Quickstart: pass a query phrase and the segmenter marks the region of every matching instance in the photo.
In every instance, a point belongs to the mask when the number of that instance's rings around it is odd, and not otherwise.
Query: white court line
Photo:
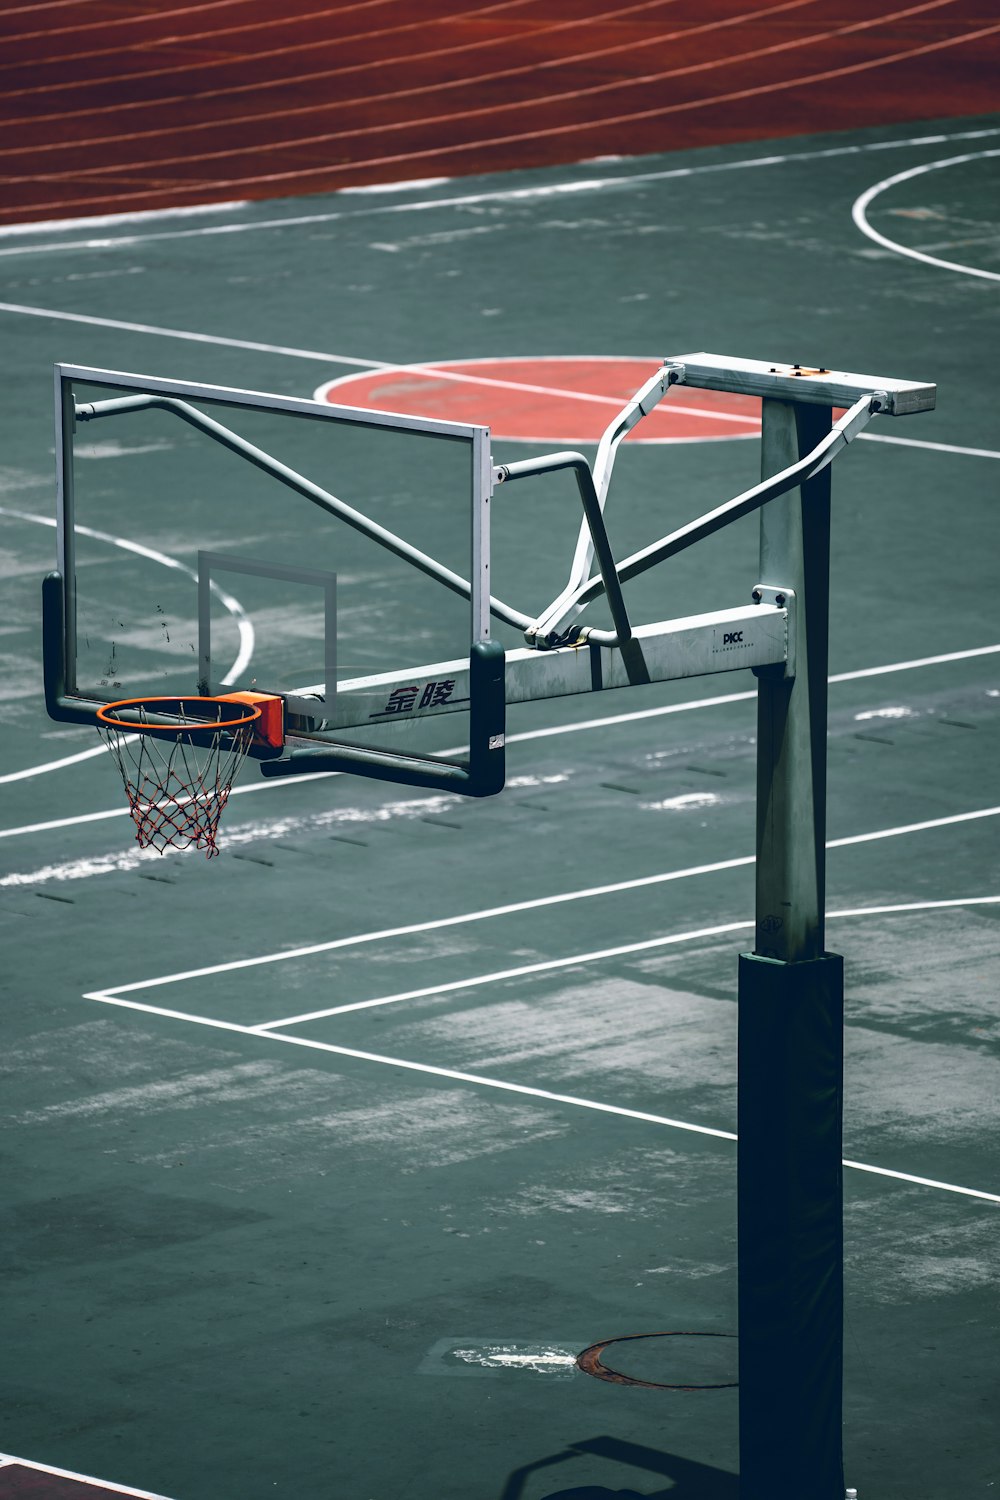
[[[753,918],[729,923],[535,963],[472,977],[286,1017],[252,1026],[249,1030],[262,1032],[409,1000],[441,995],[508,980],[657,949],[685,942],[721,935],[754,927]],[[1000,904],[1000,896],[986,896],[855,908],[848,910],[826,912],[826,919],[900,913],[957,907]]]
[[[231,686],[250,664],[255,644],[255,630],[240,602],[214,582],[209,586],[235,620],[240,642],[237,658],[221,681],[223,686]],[[171,569],[183,572],[197,583],[198,573],[176,558],[123,537],[78,524],[73,528],[80,534],[133,553]],[[0,785],[17,781],[69,766],[106,753],[103,743],[87,750],[47,763],[0,775]],[[57,529],[56,519],[0,505],[0,515]]]
[[[886,443],[901,446],[918,448],[964,456],[970,456],[994,459],[1000,459],[1000,451],[941,443],[924,440],[911,439],[885,434],[862,432],[856,436],[864,441]]]
[[[419,373],[431,379],[555,396],[620,408],[619,399],[572,390],[538,386],[437,368],[434,364],[425,362],[402,364],[211,334],[13,303],[0,302],[0,312],[81,324],[223,347],[229,347],[331,364],[343,364],[362,369],[394,374]],[[1000,458],[1000,452],[900,438],[887,434],[863,434],[861,438],[892,444],[919,447],[955,454]],[[685,407],[676,402],[672,410],[682,410],[721,422],[740,422],[744,419],[706,409]],[[683,441],[711,441],[700,438]],[[757,435],[741,433],[740,437]]]
[[[120,999],[108,993],[92,993],[83,998],[164,1017],[304,1047],[446,1079],[478,1085],[558,1103],[563,1103],[638,1120],[672,1127],[684,1131],[735,1141],[738,1137],[732,1132],[680,1121],[671,1118],[510,1082],[316,1041],[311,1039],[272,1032],[262,1034],[239,1024],[214,1020],[192,1014]]]
[[[0,1456],[0,1467],[15,1465],[22,1466],[52,1476],[69,1479],[139,1500],[169,1500],[169,1497],[121,1485],[105,1479],[101,1479],[2,1452]]]
[[[249,208],[254,200],[230,200],[224,202],[148,210],[134,210],[119,213],[20,223],[0,226],[0,239],[17,237],[42,232],[60,232],[86,228],[92,229],[178,218],[188,218]],[[67,0],[67,3],[79,3],[79,0]]]
[[[213,345],[332,363],[343,363],[365,368],[393,370],[407,368],[364,359],[203,333],[195,331],[174,329],[142,323],[4,302],[0,302],[0,312],[8,312],[23,316],[47,318],[56,321],[69,322]]]
[[[914,248],[905,246],[889,238],[873,228],[867,219],[867,210],[874,199],[891,187],[920,175],[967,162],[1000,156],[1000,148],[969,153],[919,165],[877,182],[858,197],[852,208],[853,221],[862,234],[895,253],[935,267],[989,280],[1000,281],[1000,273],[990,271],[944,260]]]
[[[936,1180],[861,1163],[853,1160],[844,1159],[842,1165],[846,1168],[927,1187],[935,1188],[990,1202],[1000,1203],[1000,1195],[951,1184]]]
[[[204,977],[283,962],[396,938],[471,924],[509,915],[650,887],[705,874],[717,873],[755,864],[755,855],[748,855],[597,886],[556,893],[460,914],[371,931],[267,954],[227,961],[112,987],[90,994],[84,998],[104,999]],[[1000,806],[829,840],[825,848],[838,848],[932,830],[1000,815]]]
[[[829,683],[837,683],[882,675],[897,670],[909,670],[992,654],[1000,652],[1000,643],[983,647],[911,660],[903,663],[889,664],[830,675]]]
[[[748,691],[689,700],[679,703],[510,734],[505,738],[508,745],[696,710],[757,699],[756,688]],[[1000,643],[831,675],[828,680],[832,684],[938,665],[1000,653]],[[24,835],[128,815],[128,807],[116,808],[0,830],[0,838]],[[343,774],[338,772],[320,772],[297,778],[277,778],[233,788],[231,797],[292,785],[297,781],[313,781]],[[42,766],[15,773],[6,779],[21,779],[55,767]],[[443,754],[458,754],[467,747],[449,747]]]
[[[271,344],[197,332],[19,304],[0,302],[0,312],[78,323],[161,337],[267,353],[329,364],[343,364],[387,374],[420,373],[428,378],[454,383],[553,396],[621,409],[622,402],[619,398],[500,379],[439,368],[431,363],[422,362],[402,364]],[[746,419],[701,408],[681,407],[679,402],[674,408],[723,422],[745,423]]]
[[[462,368],[486,363],[496,367],[533,362],[551,366],[578,363],[584,358],[588,364],[647,363],[653,371],[663,362],[658,356],[628,355],[604,355],[586,356],[546,355],[527,362],[525,356],[473,357],[405,366],[385,365],[386,373],[418,373],[433,378],[444,379],[514,391],[621,408],[623,403],[620,397],[595,394],[579,390],[473,374]],[[760,427],[755,416],[748,414],[741,415],[685,404],[680,400],[672,400],[660,410],[662,415],[681,413],[745,427],[749,422],[757,422],[757,432],[749,435],[759,436]],[[313,394],[313,399],[326,404],[331,391],[365,378],[364,372],[349,372],[322,383]],[[672,397],[697,396],[696,388],[679,385],[672,388]],[[525,438],[518,441],[545,441],[541,439]]]
[[[830,849],[849,846],[878,840],[884,838],[912,833],[1000,815],[999,806],[901,826],[887,830],[881,830],[863,834],[858,834],[827,841],[826,848]]]
[[[378,1054],[303,1037],[267,1031],[119,998],[117,994],[109,991],[87,994],[84,998],[141,1012],[250,1036],[254,1036],[403,1070],[542,1100],[550,1103],[565,1104],[697,1134],[733,1141],[738,1139],[735,1133],[628,1108],[489,1077]],[[854,1170],[1000,1204],[999,1195],[860,1162],[844,1159],[843,1165]]]
[[[432,363],[414,366],[384,366],[386,373],[416,373],[434,379],[444,379],[469,384],[607,406],[621,410],[623,403],[620,397],[604,396],[577,390],[460,372],[455,367],[464,364],[483,364],[522,363],[521,359],[474,360],[449,362],[446,370]],[[745,427],[756,418],[693,406],[677,401],[659,409],[662,416],[681,414]],[[326,392],[342,385],[350,386],[357,377],[352,373],[325,383],[315,393],[313,399],[326,403]],[[756,432],[734,434],[738,437],[759,436],[759,423]],[[675,386],[674,391],[683,394],[694,388]],[[537,442],[545,439],[521,438],[513,441]],[[605,360],[606,356],[595,356],[593,362]],[[538,362],[549,362],[544,355]]]
[[[516,967],[472,977],[286,1017],[254,1025],[247,1029],[260,1033],[361,1010],[380,1007],[404,1001],[446,994],[521,977],[578,966],[703,938],[722,935],[754,927],[753,920],[742,920],[677,934]]]
[[[292,960],[332,951],[445,928],[460,926],[518,913],[636,889],[753,864],[755,856],[744,856],[736,858],[578,890],[552,894],[461,914],[372,931],[250,958],[238,959],[109,988],[84,998],[106,998],[222,973]]]
[[[516,733],[507,736],[507,744],[555,736],[659,717],[701,708],[711,707],[757,699],[757,689],[693,700],[679,703]],[[949,653],[830,675],[828,682],[832,684],[863,679],[899,671],[917,669],[987,655],[1000,653],[1000,643],[955,653]]]
[[[504,189],[348,210],[337,210],[246,223],[206,226],[192,229],[18,246],[0,250],[0,256],[91,248],[110,249],[120,246],[130,247],[152,241],[299,227],[384,214],[416,212],[472,206],[487,202],[513,202],[539,200],[570,193],[596,191],[724,172],[913,147],[992,137],[1000,133],[1000,127],[988,127],[974,130],[935,134],[854,145],[683,167],[527,187]],[[177,209],[145,211],[72,220],[46,221],[0,227],[0,238],[32,232],[54,232],[62,227],[106,225],[185,212]],[[420,187],[419,180],[394,185],[401,191]],[[199,211],[209,212],[226,205],[204,205]],[[345,194],[357,193],[358,189],[344,189]],[[249,203],[235,203],[232,207],[246,207]]]
[[[106,746],[102,743],[89,749],[75,753],[53,761],[29,767],[21,770],[0,775],[0,785],[14,782],[65,768],[108,753]]]
[[[578,390],[465,373],[461,367],[486,363],[496,366],[524,363],[524,356],[502,356],[491,360],[475,357],[445,361],[446,369],[435,363],[404,366],[384,365],[385,373],[418,373],[432,378],[458,380],[471,384],[621,408],[621,398],[597,395]],[[730,439],[759,438],[761,429],[757,418],[690,405],[683,400],[683,396],[696,396],[696,388],[681,385],[674,388],[676,398],[660,409],[664,416],[678,415],[699,417],[720,423],[746,427],[749,422],[757,422],[754,431],[721,434]],[[858,435],[864,440],[925,449],[959,455],[1000,459],[1000,451],[969,447],[867,432]],[[346,386],[349,399],[350,386],[357,380],[365,378],[365,372],[351,372],[323,382],[313,394],[313,399],[325,404],[330,398],[330,392]],[[643,363],[645,357],[634,355],[585,356],[589,363],[615,363],[627,360]],[[541,356],[539,363],[552,364],[579,362],[582,356]],[[682,439],[666,437],[645,440],[661,444],[710,441],[702,436]],[[518,437],[499,440],[535,443],[561,440]],[[659,362],[655,357],[649,357],[650,367]],[[582,443],[597,441],[578,439]]]

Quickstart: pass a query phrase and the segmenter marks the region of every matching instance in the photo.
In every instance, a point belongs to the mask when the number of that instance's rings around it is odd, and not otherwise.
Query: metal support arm
[[[616,628],[615,632],[593,631],[590,638],[598,644],[618,646],[633,636],[602,511],[601,501],[590,466],[583,455],[573,451],[562,451],[534,459],[530,459],[499,467],[495,472],[497,483],[504,483],[538,475],[568,469],[574,473],[585,514],[585,525],[597,556],[601,577]],[[524,631],[528,643],[549,646],[560,644],[554,637],[539,633],[535,625]]]
[[[829,465],[832,461],[883,407],[887,399],[882,392],[870,392],[863,396],[834,425],[806,456],[755,486],[622,561],[616,568],[616,581],[620,585],[760,508],[770,501],[813,478]],[[581,586],[557,612],[555,604],[536,624],[535,630],[558,640],[561,625],[581,608],[606,591],[603,573]],[[608,633],[583,630],[582,634],[603,644],[613,643],[602,639]]]
[[[673,385],[683,379],[684,366],[674,363],[665,365],[645,383],[607,427],[600,439],[593,467],[593,485],[596,492],[599,510],[603,513],[609,491],[613,468],[620,443],[641,420],[652,412]],[[561,611],[589,576],[595,549],[595,533],[588,517],[581,525],[569,576],[563,590],[544,612],[546,616]]]

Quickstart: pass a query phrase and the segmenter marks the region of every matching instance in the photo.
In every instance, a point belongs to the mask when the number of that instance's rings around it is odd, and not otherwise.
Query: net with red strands
[[[218,853],[217,829],[237,772],[253,740],[254,727],[261,715],[259,707],[204,697],[174,698],[158,697],[115,702],[97,710],[98,729],[117,764],[124,783],[139,846],[158,850],[200,848],[210,858]]]

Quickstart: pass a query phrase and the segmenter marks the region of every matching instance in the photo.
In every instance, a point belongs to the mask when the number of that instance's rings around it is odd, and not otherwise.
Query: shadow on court
[[[513,1471],[498,1500],[524,1500],[528,1478],[539,1471],[565,1466],[554,1481],[569,1480],[569,1485],[548,1491],[542,1500],[666,1500],[667,1495],[672,1500],[737,1500],[739,1483],[736,1475],[679,1456],[608,1436],[602,1436],[567,1445],[566,1449]],[[666,1488],[650,1491],[631,1488],[611,1488],[601,1484],[572,1484],[573,1468],[580,1458],[605,1459],[620,1467],[626,1467],[671,1480]]]

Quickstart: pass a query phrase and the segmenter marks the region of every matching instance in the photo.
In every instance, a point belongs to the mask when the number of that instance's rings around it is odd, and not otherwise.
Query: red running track
[[[625,155],[995,111],[1000,103],[1000,19],[993,0],[706,0],[371,0],[332,4],[317,0],[164,0],[37,0],[0,11],[0,224],[330,191],[338,188],[572,162],[598,155]]]

